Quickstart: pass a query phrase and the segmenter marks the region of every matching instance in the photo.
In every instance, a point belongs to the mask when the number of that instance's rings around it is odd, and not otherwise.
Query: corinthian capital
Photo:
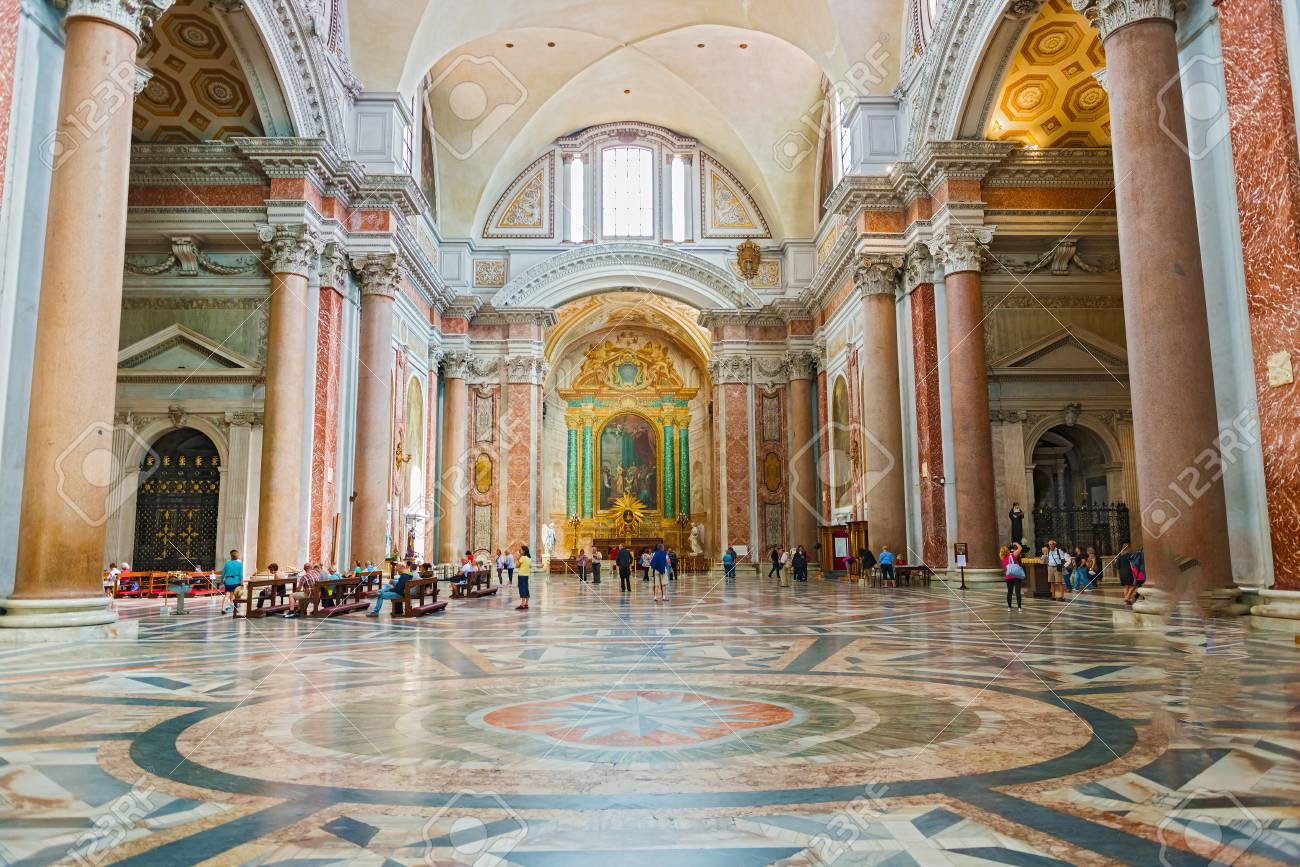
[[[1174,23],[1177,14],[1186,8],[1186,0],[1072,0],[1073,7],[1082,14],[1099,30],[1103,41],[1120,28],[1126,25],[1148,19],[1162,19]]]
[[[375,295],[391,298],[395,297],[399,288],[401,279],[401,263],[396,253],[386,254],[370,254],[356,255],[352,257],[352,267],[358,278],[361,295]]]
[[[993,230],[988,227],[968,227],[950,226],[946,234],[935,239],[935,251],[944,269],[945,276],[966,271],[980,271],[983,249],[991,241]]]
[[[272,273],[308,276],[320,257],[324,245],[318,234],[305,224],[260,224],[257,228],[259,238],[262,242],[268,268]]]
[[[786,353],[786,358],[789,380],[811,379],[814,377],[819,354],[810,350],[793,350]]]
[[[855,288],[863,295],[885,295],[894,297],[898,273],[904,262],[902,255],[865,253],[860,255],[858,265],[854,273]]]
[[[442,361],[443,376],[448,379],[466,379],[469,374],[472,356],[468,351],[455,351],[444,354]]]
[[[506,359],[507,382],[535,385],[543,385],[550,368],[541,356],[523,356]]]
[[[907,253],[904,275],[904,290],[910,292],[920,285],[934,283],[935,261],[929,248],[923,244],[917,244]]]
[[[173,4],[174,0],[55,0],[55,6],[66,9],[65,20],[77,17],[98,19],[117,26],[130,32],[139,41],[144,30],[152,27],[161,15]]]

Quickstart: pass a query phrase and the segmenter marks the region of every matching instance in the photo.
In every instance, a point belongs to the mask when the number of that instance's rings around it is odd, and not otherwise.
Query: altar
[[[575,537],[578,545],[589,550],[594,545],[608,558],[609,550],[630,540],[634,553],[659,543],[686,551],[691,530],[690,473],[690,403],[699,389],[686,386],[666,347],[653,339],[625,338],[594,343],[586,352],[579,371],[568,387],[557,391],[565,406],[567,472],[565,481],[567,540],[571,553]],[[636,522],[630,531],[617,504],[635,504]]]

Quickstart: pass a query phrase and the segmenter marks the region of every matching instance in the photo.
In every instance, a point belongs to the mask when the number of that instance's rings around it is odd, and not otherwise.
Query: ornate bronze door
[[[135,570],[172,571],[192,571],[215,568],[220,472],[220,460],[216,447],[207,436],[192,428],[183,428],[164,434],[146,455],[140,467],[140,485],[137,496],[135,541],[133,566]]]

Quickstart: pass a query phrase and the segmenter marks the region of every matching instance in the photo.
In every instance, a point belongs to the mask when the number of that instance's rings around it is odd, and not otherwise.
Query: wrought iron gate
[[[211,569],[215,567],[220,475],[220,460],[216,447],[208,437],[193,428],[184,428],[165,434],[145,457],[140,469],[142,481],[137,494],[135,538],[133,569],[158,571]]]
[[[1124,503],[1106,505],[1057,508],[1040,508],[1033,511],[1035,546],[1039,551],[1052,538],[1064,547],[1093,547],[1099,555],[1113,556],[1130,543],[1129,510]]]

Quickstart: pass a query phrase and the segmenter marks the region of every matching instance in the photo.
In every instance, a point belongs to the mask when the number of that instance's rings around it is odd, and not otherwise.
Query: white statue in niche
[[[557,532],[554,522],[546,524],[543,528],[543,561],[549,563],[557,541]]]
[[[704,551],[702,540],[704,529],[702,522],[693,523],[689,538],[690,552],[691,556],[702,556]]]

